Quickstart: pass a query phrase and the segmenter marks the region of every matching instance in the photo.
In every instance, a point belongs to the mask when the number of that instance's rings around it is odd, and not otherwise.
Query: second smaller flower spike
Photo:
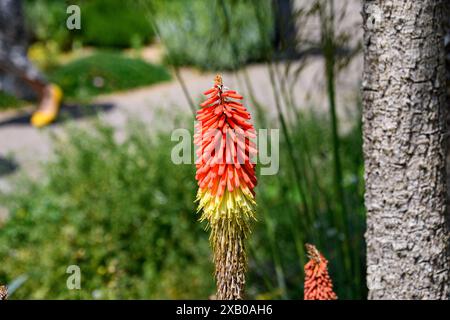
[[[317,249],[314,245],[306,244],[306,248],[309,260],[309,261],[304,268],[305,272],[304,295],[304,300],[336,300],[337,296],[333,290],[333,285],[327,269],[328,262],[322,254]]]

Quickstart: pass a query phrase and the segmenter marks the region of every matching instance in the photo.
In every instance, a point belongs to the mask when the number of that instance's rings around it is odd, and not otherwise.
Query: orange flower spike
[[[197,195],[198,211],[202,212],[200,220],[206,220],[211,230],[210,240],[214,251],[214,260],[216,267],[217,299],[242,299],[245,280],[246,261],[244,240],[250,232],[250,224],[255,218],[256,206],[254,189],[256,185],[255,164],[251,163],[251,159],[257,152],[255,144],[248,139],[256,138],[254,126],[248,121],[252,118],[246,108],[238,101],[244,98],[236,92],[224,87],[221,76],[216,75],[213,88],[203,92],[208,98],[199,105],[203,108],[197,111],[197,118],[196,133],[194,137],[194,142],[197,147],[196,177],[199,187]]]
[[[327,269],[328,262],[322,254],[318,251],[316,247],[310,244],[306,244],[307,253],[310,260],[308,262],[305,266],[304,300],[336,300],[337,296],[333,290],[333,285]]]
[[[243,180],[238,196],[244,198],[244,208],[254,207],[254,200],[251,194],[256,184],[255,166],[250,163],[251,157],[257,153],[255,144],[248,139],[256,137],[253,125],[248,122],[250,115],[241,104],[229,99],[244,99],[235,91],[224,88],[221,76],[216,75],[213,88],[203,92],[207,97],[206,101],[200,104],[202,108],[197,113],[198,126],[194,141],[198,148],[197,153],[200,159],[196,162],[197,172],[197,178],[200,187],[197,200],[200,202],[199,209],[203,211],[202,220],[210,220],[209,218],[219,218],[216,208],[218,203],[214,201],[202,202],[202,195],[212,191],[202,187],[202,177],[204,177],[217,166],[221,166],[224,162],[238,169],[238,176],[251,177]],[[226,177],[221,169],[212,181],[212,185]],[[249,218],[253,218],[253,209],[247,212]],[[208,210],[213,202],[215,210]],[[210,194],[206,198],[216,195]],[[233,211],[231,207],[226,210]]]

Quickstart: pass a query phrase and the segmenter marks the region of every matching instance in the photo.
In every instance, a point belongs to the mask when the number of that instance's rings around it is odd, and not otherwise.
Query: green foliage
[[[24,11],[28,29],[30,34],[34,39],[39,41],[57,43],[60,49],[69,47],[72,43],[74,32],[69,30],[65,27],[67,17],[66,10],[68,5],[65,1],[55,0],[28,0],[24,2]]]
[[[153,30],[151,25],[141,7],[137,1],[110,0],[78,0],[69,2],[58,0],[29,0],[25,2],[25,11],[30,31],[36,40],[43,42],[56,42],[60,49],[70,49],[75,40],[79,41],[84,44],[100,47],[130,47],[133,43],[133,39],[139,39],[140,42],[147,43],[153,38]],[[65,27],[66,20],[69,16],[66,12],[68,5],[79,5],[81,10],[81,30],[69,30]]]
[[[175,144],[168,134],[149,135],[141,123],[133,123],[123,143],[114,142],[112,128],[100,126],[94,131],[72,130],[68,132],[68,140],[61,140],[56,151],[56,160],[45,167],[46,180],[33,183],[26,181],[6,201],[13,215],[2,228],[0,234],[0,282],[7,283],[25,273],[30,277],[12,298],[206,298],[215,291],[207,234],[196,220],[194,165],[174,165],[170,160],[171,149]],[[332,174],[331,132],[326,118],[313,115],[303,115],[292,126],[292,138],[298,149],[296,154],[307,157],[301,183],[306,185],[306,199],[313,212],[306,213],[299,195],[285,141],[280,142],[280,170],[276,176],[260,176],[257,190],[258,218],[249,245],[249,269],[247,291],[249,298],[284,298],[299,299],[303,297],[303,268],[306,258],[303,248],[305,242],[315,243],[330,261],[330,270],[339,298],[363,298],[365,294],[363,282],[364,262],[362,231],[364,222],[361,138],[359,126],[347,134],[342,141],[343,176],[349,211],[342,214],[351,229],[351,238],[344,240],[336,222],[340,214],[337,210],[337,197],[334,193]],[[66,267],[72,264],[80,265],[82,272],[82,291],[66,290]],[[351,250],[353,259],[348,268],[341,253],[344,248]]]
[[[179,166],[173,165],[170,159],[171,145],[170,136],[166,134],[151,138],[143,126],[139,125],[130,131],[124,142],[119,144],[114,141],[112,127],[99,126],[92,134],[75,130],[69,131],[69,141],[59,141],[55,160],[46,167],[46,181],[21,186],[7,202],[11,205],[12,215],[0,233],[0,283],[9,283],[24,273],[29,279],[16,292],[12,298],[80,298],[85,299],[102,298],[106,299],[131,298],[206,298],[214,292],[207,234],[197,222],[193,200],[195,196],[194,167],[189,165]],[[66,286],[66,268],[70,265],[79,265],[82,275],[81,290],[68,290]]]
[[[86,57],[80,58],[66,64],[54,66],[48,70],[48,76],[51,81],[61,86],[64,92],[65,98],[79,102],[88,100],[96,95],[103,94],[150,85],[160,82],[170,80],[170,75],[164,66],[150,64],[140,59],[136,58],[127,57],[118,52],[100,51]],[[0,109],[13,108],[23,106],[24,102],[6,93],[0,92]]]
[[[147,63],[140,59],[128,58],[118,53],[110,52],[98,52],[90,56],[76,60],[60,67],[50,72],[50,79],[62,87],[67,98],[86,99],[95,95],[153,84],[162,81],[170,79],[170,76],[164,67],[154,65]]]
[[[271,43],[273,28],[271,0],[252,1],[190,0],[175,0],[170,2],[158,0],[155,4],[156,22],[163,43],[168,49],[168,61],[176,65],[193,65],[206,69],[231,69],[250,61],[258,61],[263,59],[267,56],[267,52],[271,50]],[[261,21],[256,20],[259,15]]]

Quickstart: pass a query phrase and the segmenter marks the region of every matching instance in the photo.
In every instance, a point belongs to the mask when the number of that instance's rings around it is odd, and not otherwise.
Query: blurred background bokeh
[[[303,267],[307,260],[303,244],[314,243],[327,257],[336,292],[340,299],[366,298],[364,241],[363,168],[359,94],[360,72],[362,68],[360,0],[354,0],[77,0],[26,0],[24,4],[30,44],[28,56],[51,80],[61,86],[66,96],[59,120],[42,131],[28,125],[33,102],[20,100],[0,91],[0,283],[13,285],[12,299],[72,298],[91,299],[206,299],[214,293],[213,268],[205,225],[199,224],[194,201],[197,187],[194,178],[194,165],[174,165],[171,160],[171,131],[177,128],[193,129],[193,111],[198,108],[202,92],[211,87],[215,73],[222,72],[226,86],[240,91],[258,129],[280,129],[280,167],[277,175],[260,175],[257,189],[258,219],[249,242],[249,262],[247,296],[253,299],[303,299]],[[81,8],[81,30],[66,29],[67,7],[75,3]],[[81,290],[68,290],[66,269],[70,265],[79,265],[82,273]]]

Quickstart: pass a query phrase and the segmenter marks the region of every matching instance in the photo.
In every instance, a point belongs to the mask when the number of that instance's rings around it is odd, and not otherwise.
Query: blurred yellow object
[[[59,112],[60,106],[62,100],[63,94],[62,90],[58,85],[52,84],[49,88],[50,92],[49,93],[48,101],[45,101],[44,104],[49,104],[44,106],[44,110],[38,110],[32,115],[31,120],[32,125],[39,128],[46,126],[53,122],[57,117]]]

